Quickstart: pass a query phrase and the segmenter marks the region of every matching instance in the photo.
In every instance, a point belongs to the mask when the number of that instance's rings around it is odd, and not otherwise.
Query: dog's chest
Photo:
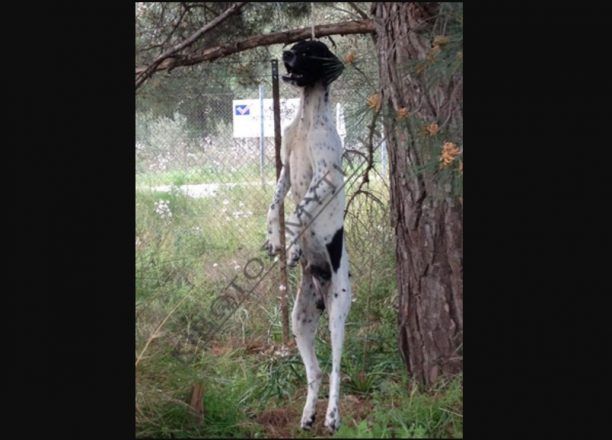
[[[303,199],[310,185],[313,175],[313,167],[312,152],[309,146],[312,141],[310,132],[299,126],[291,146],[290,165],[291,193],[293,200],[297,203]]]

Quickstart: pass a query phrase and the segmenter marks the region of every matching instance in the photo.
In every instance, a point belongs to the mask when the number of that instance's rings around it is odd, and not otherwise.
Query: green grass
[[[336,436],[342,438],[396,438],[462,438],[462,385],[461,376],[447,383],[441,383],[433,393],[423,393],[416,390],[409,391],[409,386],[406,380],[385,383],[383,389],[376,390],[373,394],[372,400],[381,402],[369,416],[359,421],[355,420],[341,426]]]
[[[277,271],[273,269],[252,294],[231,316],[222,330],[210,337],[203,323],[210,317],[208,307],[250,258],[257,257],[271,264],[259,249],[265,238],[265,215],[273,188],[223,188],[212,198],[192,199],[175,190],[170,192],[136,191],[136,266],[136,344],[139,360],[136,370],[137,438],[173,438],[232,437],[251,438],[327,436],[323,428],[327,375],[322,386],[315,430],[309,434],[298,429],[306,389],[304,369],[296,348],[292,345],[287,355],[274,354],[283,345]],[[369,437],[462,438],[462,378],[440,384],[435,391],[424,392],[411,386],[397,348],[393,238],[386,207],[360,195],[353,203],[346,220],[347,244],[351,258],[352,283],[355,301],[348,317],[341,383],[341,429],[335,436],[341,438]],[[324,373],[329,373],[331,361],[326,315],[318,327],[316,351]],[[197,384],[202,386],[202,414],[198,414],[190,405],[192,389]],[[385,187],[374,179],[369,189],[386,204]],[[164,219],[154,209],[161,200],[166,203],[173,215]],[[290,274],[291,296],[295,295],[298,273],[294,269]],[[166,183],[173,179],[168,176],[156,176],[151,179]],[[253,214],[235,219],[236,210]]]
[[[137,187],[147,186],[170,185],[182,185],[191,184],[214,183],[255,182],[260,182],[262,178],[258,164],[250,164],[234,169],[219,169],[211,165],[186,169],[174,169],[161,172],[139,172],[136,176],[136,181]],[[271,163],[267,163],[264,167],[264,179],[267,181],[275,181],[275,169]]]

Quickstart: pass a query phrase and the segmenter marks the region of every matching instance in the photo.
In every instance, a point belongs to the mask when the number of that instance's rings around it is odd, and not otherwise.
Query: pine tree
[[[399,345],[409,373],[416,381],[429,386],[443,375],[452,375],[462,371],[463,310],[462,199],[463,150],[462,105],[462,5],[454,3],[381,3],[372,5],[377,25],[377,43],[382,101],[383,121],[389,156],[393,224],[396,234],[397,273],[399,296]]]

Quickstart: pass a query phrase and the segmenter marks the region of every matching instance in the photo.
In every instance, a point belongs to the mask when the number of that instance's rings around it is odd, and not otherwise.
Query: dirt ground
[[[267,437],[272,438],[290,438],[296,436],[300,431],[300,421],[302,408],[289,407],[287,408],[276,408],[268,410],[260,414],[256,420],[264,429]],[[354,395],[346,395],[341,397],[340,404],[340,412],[342,419],[342,423],[358,423],[365,418],[370,412],[372,408],[371,403],[367,400]],[[317,400],[316,420],[310,433],[313,437],[330,437],[330,435],[323,425],[328,402],[326,398]],[[303,404],[305,402],[300,402],[299,405]]]

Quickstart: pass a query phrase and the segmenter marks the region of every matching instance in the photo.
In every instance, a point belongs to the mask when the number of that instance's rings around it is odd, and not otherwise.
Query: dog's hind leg
[[[314,422],[317,398],[322,379],[322,373],[315,352],[314,344],[316,331],[319,319],[322,313],[324,306],[317,302],[318,296],[314,283],[313,276],[303,268],[301,285],[297,294],[292,314],[292,329],[296,339],[296,343],[305,367],[308,384],[307,397],[301,420],[301,429],[309,430]]]
[[[332,357],[332,370],[330,374],[330,386],[329,399],[324,426],[334,433],[338,428],[340,424],[339,404],[341,355],[342,357],[346,319],[350,309],[352,296],[348,272],[348,257],[346,251],[343,251],[341,260],[337,269],[332,272],[331,286],[328,295],[328,304],[329,326],[331,335]]]

